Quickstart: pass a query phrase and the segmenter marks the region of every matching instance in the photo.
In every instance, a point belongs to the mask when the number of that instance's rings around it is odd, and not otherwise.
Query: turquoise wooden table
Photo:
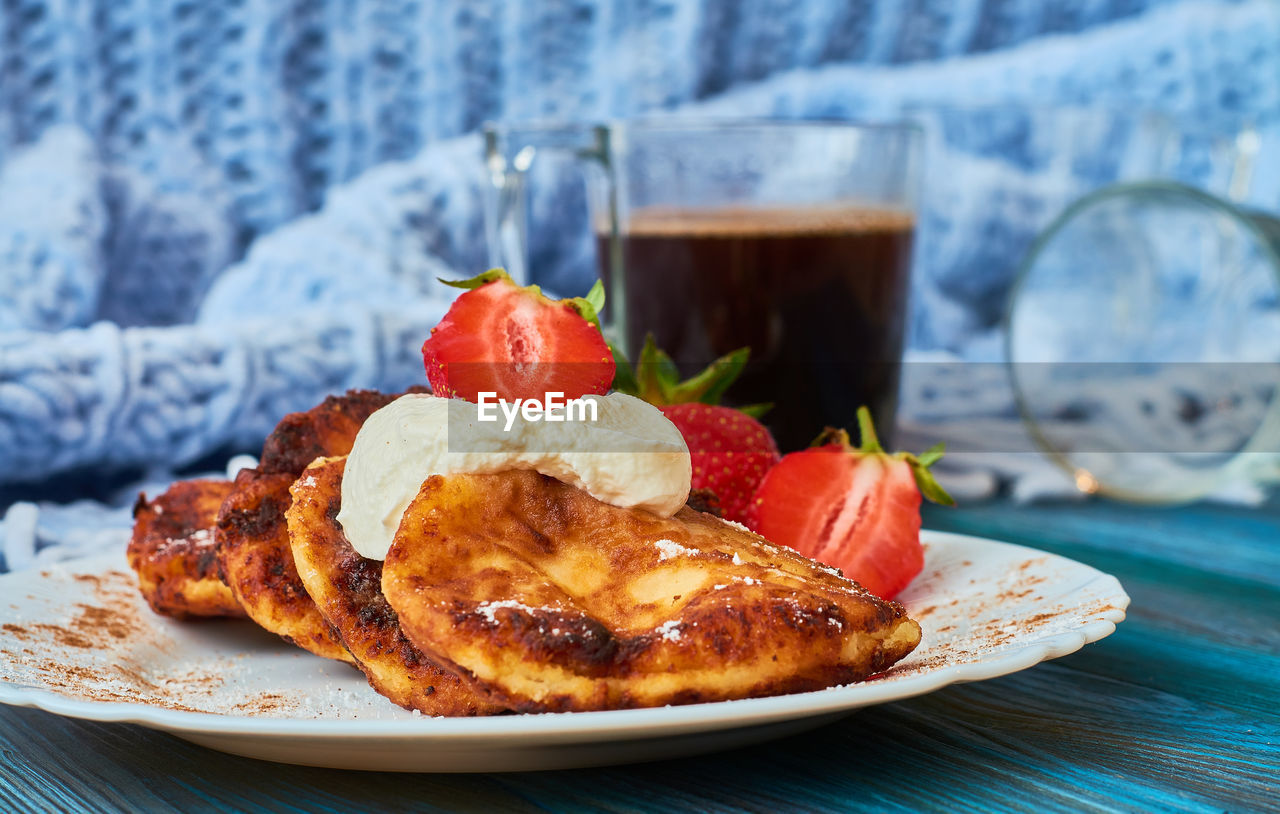
[[[955,510],[928,510],[926,526],[1023,543],[1082,561],[1118,576],[1132,597],[1129,617],[1114,635],[1067,657],[1004,678],[948,688],[933,694],[860,712],[809,734],[701,758],[590,770],[502,775],[405,775],[350,772],[279,765],[220,754],[138,726],[75,721],[28,709],[0,708],[0,811],[194,810],[339,811],[359,810],[844,811],[1078,811],[1280,811],[1280,499],[1260,510],[1200,505],[1175,509],[1137,508],[1105,503],[1019,507],[997,502]]]

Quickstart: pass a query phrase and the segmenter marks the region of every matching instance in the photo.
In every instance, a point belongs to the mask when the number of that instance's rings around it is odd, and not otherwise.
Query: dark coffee
[[[729,393],[732,404],[775,403],[764,419],[785,452],[807,446],[825,426],[855,428],[855,412],[860,403],[870,406],[883,439],[890,434],[898,389],[914,219],[906,212],[857,209],[655,209],[634,210],[622,233],[626,286],[625,299],[630,347],[636,351],[649,331],[687,374],[738,347],[751,346],[751,363]],[[606,240],[598,237],[606,284],[611,284]]]

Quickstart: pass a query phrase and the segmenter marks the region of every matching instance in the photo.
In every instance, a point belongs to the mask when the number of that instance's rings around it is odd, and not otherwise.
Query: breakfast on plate
[[[438,716],[587,711],[720,701],[807,691],[857,682],[888,669],[919,645],[921,628],[892,597],[923,569],[919,509],[922,497],[950,502],[928,471],[941,449],[918,456],[883,451],[865,408],[859,412],[859,446],[841,430],[827,430],[812,449],[781,456],[768,430],[756,418],[763,406],[735,409],[717,403],[747,360],[745,348],[682,382],[672,361],[649,341],[634,366],[604,340],[597,318],[604,297],[598,284],[586,297],[555,301],[496,269],[455,286],[465,289],[422,347],[430,390],[392,396],[356,390],[284,419],[264,444],[258,468],[240,471],[234,482],[180,481],[153,502],[140,498],[128,558],[154,611],[179,618],[240,614],[312,653],[356,665],[376,691],[403,707]]]

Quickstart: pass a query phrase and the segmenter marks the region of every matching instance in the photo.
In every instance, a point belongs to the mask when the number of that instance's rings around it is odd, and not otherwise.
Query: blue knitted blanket
[[[502,3],[497,0],[406,0],[202,3],[189,0],[24,1],[0,5],[0,512],[0,571],[91,550],[128,532],[127,504],[142,480],[156,489],[177,473],[222,468],[228,455],[257,446],[279,417],[348,387],[402,388],[422,379],[416,347],[453,296],[435,280],[484,268],[479,123],[549,117],[584,120],[665,111],[782,117],[919,118],[929,126],[929,164],[948,171],[926,176],[910,345],[973,359],[994,359],[994,331],[1013,265],[1039,229],[1077,194],[1108,181],[1156,174],[1224,192],[1241,165],[1239,132],[1251,126],[1265,147],[1248,161],[1252,203],[1274,208],[1280,201],[1280,9],[1271,1],[1090,0],[842,3],[829,0]],[[560,226],[564,202],[582,200],[566,177],[538,189],[531,210],[535,280],[554,290],[577,294],[594,275],[579,234]],[[1005,400],[992,412],[1013,415]]]

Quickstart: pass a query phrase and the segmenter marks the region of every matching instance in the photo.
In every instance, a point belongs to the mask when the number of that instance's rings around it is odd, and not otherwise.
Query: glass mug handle
[[[617,283],[622,274],[619,203],[609,128],[605,125],[504,125],[489,123],[483,127],[485,165],[488,175],[484,198],[485,234],[490,266],[503,266],[518,285],[530,284],[528,226],[528,175],[539,153],[553,153],[573,158],[582,163],[590,194],[591,219],[607,227],[608,267],[615,285],[606,280],[607,292],[606,313],[601,315],[605,335],[620,343],[626,335],[625,327],[624,286]],[[558,292],[563,295],[581,294],[586,292]]]

